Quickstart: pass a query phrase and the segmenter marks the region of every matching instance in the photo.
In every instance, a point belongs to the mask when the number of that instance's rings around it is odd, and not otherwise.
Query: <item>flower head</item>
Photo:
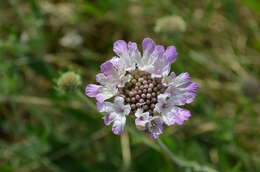
[[[139,51],[136,43],[119,40],[114,43],[113,51],[118,55],[105,62],[101,66],[101,73],[97,74],[96,81],[101,85],[91,84],[87,85],[85,92],[87,96],[96,98],[97,102],[97,107],[99,111],[105,113],[103,118],[106,126],[112,124],[112,130],[114,134],[120,134],[124,131],[124,127],[126,123],[126,117],[130,114],[134,114],[136,118],[135,123],[138,129],[144,131],[150,136],[155,139],[159,137],[159,135],[163,133],[164,126],[168,126],[176,124],[181,125],[192,115],[188,110],[180,108],[180,106],[191,103],[197,95],[198,85],[192,81],[188,73],[182,73],[176,76],[174,72],[170,73],[171,64],[176,61],[177,55],[175,46],[169,46],[165,49],[162,45],[156,45],[154,41],[149,38],[145,38],[142,43],[143,51],[142,55]]]
[[[57,83],[58,88],[59,88],[65,91],[71,91],[75,90],[80,86],[81,82],[81,80],[80,75],[74,72],[70,71],[64,73],[58,78]]]

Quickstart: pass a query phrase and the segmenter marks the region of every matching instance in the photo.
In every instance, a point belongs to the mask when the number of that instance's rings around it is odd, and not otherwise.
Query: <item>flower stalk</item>
[[[131,165],[131,154],[129,140],[128,132],[126,130],[121,136],[121,148],[122,152],[123,166],[123,171],[128,171]]]
[[[188,161],[180,158],[174,155],[173,154],[165,144],[158,138],[158,139],[155,140],[155,141],[158,145],[164,154],[168,156],[173,162],[174,163],[181,167],[191,168],[196,171],[211,172],[218,172],[218,171],[212,168],[207,166],[203,166],[199,164],[196,162],[192,161]]]

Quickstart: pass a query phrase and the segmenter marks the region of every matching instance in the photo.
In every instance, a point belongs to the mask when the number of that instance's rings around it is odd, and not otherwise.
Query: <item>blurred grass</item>
[[[178,48],[179,57],[171,68],[177,73],[188,71],[200,85],[199,94],[194,103],[186,107],[192,111],[193,116],[185,125],[169,127],[161,138],[175,156],[204,165],[213,167],[219,171],[242,172],[249,172],[260,171],[259,133],[260,119],[260,86],[259,82],[260,70],[260,20],[259,15],[260,3],[255,0],[219,0],[189,1],[185,0],[175,1],[167,0],[161,1],[145,0],[141,1],[131,0],[120,1],[116,0],[74,0],[43,0],[39,1],[33,0],[21,1],[17,0],[1,1],[0,10],[0,118],[0,172],[24,172],[117,171],[122,170],[122,160],[120,138],[112,134],[109,127],[104,127],[101,116],[87,99],[77,94],[60,94],[55,88],[55,80],[65,71],[72,70],[81,74],[84,82],[81,88],[82,93],[86,84],[93,83],[100,64],[113,56],[112,47],[114,40],[123,39],[140,43],[143,38],[148,36],[153,38],[157,42],[166,46],[172,44]],[[171,161],[169,157],[165,156],[154,142],[133,128],[129,128],[129,132],[131,155],[131,162],[130,171],[192,171],[193,169],[178,166]],[[187,27],[179,26],[180,22],[171,21],[167,28],[158,25],[160,19],[166,16],[179,16],[184,22]],[[155,32],[155,25],[160,29]]]

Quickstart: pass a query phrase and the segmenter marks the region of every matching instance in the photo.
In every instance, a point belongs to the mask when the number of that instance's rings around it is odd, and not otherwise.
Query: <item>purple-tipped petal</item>
[[[117,83],[117,78],[114,77],[114,75],[105,75],[104,73],[100,73],[96,75],[96,81],[99,83],[103,86],[108,86],[108,84],[111,88],[115,83],[116,81]]]
[[[96,75],[96,81],[102,84],[106,82],[107,78],[106,77],[103,73],[100,73]]]
[[[178,108],[175,113],[175,123],[179,125],[183,125],[184,121],[188,120],[191,115],[190,111],[186,110],[187,109]]]
[[[135,64],[135,63],[141,59],[141,55],[139,51],[136,43],[134,42],[128,42],[128,50],[130,61]]]
[[[123,40],[116,40],[118,41],[114,42],[113,50],[118,56],[122,56],[123,54],[127,53],[128,49],[127,51],[127,43]]]
[[[111,61],[107,61],[105,62],[102,64],[101,64],[100,68],[102,73],[104,73],[106,75],[110,75],[113,71],[113,63]]]
[[[90,97],[95,97],[98,102],[103,102],[103,101],[112,97],[116,94],[115,90],[112,89],[108,90],[108,89],[103,87],[103,86],[96,85],[94,84],[90,84],[86,87],[85,91],[86,95]]]
[[[178,85],[176,86],[182,85],[190,81],[191,79],[191,78],[188,72],[186,72],[179,74],[176,78],[176,82]]]
[[[188,111],[188,110],[177,107],[173,107],[172,111],[168,113],[163,115],[162,117],[165,124],[169,126],[172,125],[176,124],[181,125],[185,122],[184,121],[188,120],[191,115],[190,111]]]
[[[172,62],[176,61],[177,55],[176,47],[174,46],[168,46],[164,54],[164,56],[167,60],[168,63],[172,63]]]
[[[127,118],[123,117],[119,119],[117,119],[115,120],[112,127],[112,132],[117,135],[121,135],[123,133],[126,120],[126,119]]]
[[[99,102],[104,102],[105,100],[105,98],[101,95],[100,94],[96,96],[96,100]]]
[[[138,50],[137,44],[134,42],[128,42],[128,46],[129,52],[134,52]]]
[[[170,78],[174,79],[176,76],[177,75],[173,72],[171,72],[169,76]]]
[[[151,120],[150,126],[148,130],[148,134],[151,138],[156,139],[160,136],[159,135],[163,133],[163,122],[161,118],[159,117],[153,117],[152,122]]]
[[[144,130],[146,126],[146,124],[150,122],[150,118],[152,117],[149,116],[149,112],[143,112],[143,109],[138,109],[135,113],[136,118],[135,121],[136,127],[141,130]]]
[[[103,104],[99,103],[97,103],[97,106],[101,113],[102,112],[106,112],[106,114],[103,118],[105,125],[109,125],[113,123],[112,130],[114,134],[118,135],[122,133],[126,122],[126,116],[130,113],[131,109],[130,105],[129,104],[125,105],[124,103],[124,99],[125,98],[117,96],[119,97],[115,97],[114,102],[115,103],[105,102]]]
[[[116,116],[114,115],[112,114],[114,113],[109,113],[105,115],[102,119],[104,120],[104,123],[107,127],[109,125],[115,120]]]
[[[157,58],[158,56],[158,58],[162,57],[165,51],[165,48],[161,45],[156,45],[152,54],[153,56]]]
[[[174,105],[183,105],[191,103],[195,98],[197,94],[198,86],[198,84],[194,82],[191,82],[191,79],[188,73],[186,72],[184,73],[183,73],[174,78],[171,83],[167,84],[170,86],[166,89],[166,93],[170,94],[171,96],[170,101],[172,101]]]
[[[176,49],[174,46],[170,46],[165,50],[163,46],[159,45],[156,45],[151,54],[147,53],[147,51],[144,51],[143,62],[144,60],[143,66],[146,66],[142,68],[144,69],[144,70],[152,74],[153,77],[157,77],[166,76],[169,74],[170,70],[170,64],[176,60],[177,52],[176,54]],[[151,41],[146,41],[148,45],[149,45],[148,43],[152,41],[150,40]],[[152,47],[153,46],[146,46],[148,47]]]
[[[133,42],[129,42],[128,45],[125,41],[121,40],[119,40],[114,43],[114,47],[113,49],[115,53],[119,56],[122,61],[124,65],[124,70],[126,71],[130,71],[134,70],[136,66],[136,62],[137,58],[140,58],[140,52],[138,51],[137,44]]]
[[[147,121],[140,119],[142,118],[137,118],[135,121],[136,126],[146,127],[145,126],[145,125],[147,122]]]
[[[90,97],[96,97],[100,92],[102,88],[102,86],[94,84],[89,84],[85,89],[85,94]]]
[[[109,60],[117,70],[122,70],[124,66],[123,62],[121,61],[123,60],[117,57],[114,57],[110,60]]]
[[[105,103],[100,101],[99,100],[96,104],[97,110],[100,112],[104,112]]]
[[[188,104],[192,102],[193,102],[197,94],[198,88],[198,84],[193,82],[189,82],[191,83],[185,88],[186,93],[183,94],[186,95],[182,98],[185,99],[182,101],[186,103],[184,104]]]
[[[142,41],[142,45],[144,52],[151,54],[153,51],[155,46],[155,42],[150,38],[146,38]]]
[[[175,124],[176,120],[175,118],[175,114],[172,112],[167,113],[169,114],[164,114],[162,117],[165,124],[169,126]]]

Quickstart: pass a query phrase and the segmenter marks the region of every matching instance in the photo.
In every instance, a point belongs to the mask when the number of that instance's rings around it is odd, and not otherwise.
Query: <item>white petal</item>
[[[149,116],[149,112],[145,112],[144,114],[143,109],[138,109],[135,114],[135,115],[137,118],[135,120],[136,127],[140,130],[145,130],[146,126],[146,124],[150,122],[151,117]]]
[[[99,95],[98,93],[96,97],[97,101],[102,102],[110,98],[111,98],[116,95],[118,91],[116,87],[110,87],[106,86],[108,87],[102,87],[100,92]]]
[[[122,88],[122,86],[123,88],[125,84],[131,80],[132,76],[129,74],[125,76],[123,76],[120,80],[120,82],[117,86]]]
[[[170,75],[163,77],[162,82],[165,86],[167,86],[174,81],[174,80],[176,76],[177,75],[173,72],[171,72]]]
[[[171,111],[172,107],[172,105],[173,105],[171,101],[168,101],[169,97],[169,94],[165,93],[167,94],[160,94],[158,97],[158,102],[155,106],[155,110],[154,108],[155,111],[160,113],[165,114]]]

